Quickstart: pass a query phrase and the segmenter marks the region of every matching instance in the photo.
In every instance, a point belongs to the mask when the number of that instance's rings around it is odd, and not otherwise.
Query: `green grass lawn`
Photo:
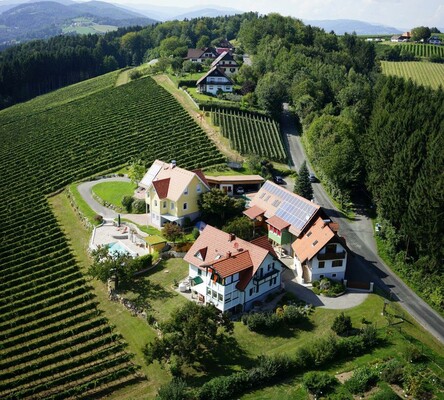
[[[96,212],[92,210],[80,194],[77,187],[80,183],[74,183],[69,186],[69,191],[80,213],[93,225],[98,225],[99,221],[95,219]]]
[[[109,182],[103,182],[93,186],[92,189],[93,193],[105,202],[113,205],[117,207],[122,207],[122,198],[125,196],[132,196],[136,187],[132,182],[111,181]]]
[[[291,356],[299,347],[331,333],[331,326],[334,319],[342,311],[317,308],[311,316],[310,321],[294,330],[283,330],[266,336],[249,331],[241,322],[235,322],[233,337],[227,339],[216,354],[197,368],[186,370],[187,383],[193,387],[198,387],[213,377],[232,373],[241,369],[254,366],[256,357],[262,354],[287,354]],[[442,376],[444,365],[444,349],[434,338],[420,327],[395,303],[390,303],[387,309],[393,316],[393,322],[397,324],[389,328],[387,318],[381,315],[384,299],[376,294],[371,294],[361,305],[344,311],[352,318],[353,327],[358,328],[363,326],[363,317],[375,324],[384,340],[384,344],[365,355],[346,361],[341,361],[326,367],[326,371],[332,374],[349,371],[357,367],[389,358],[400,357],[408,343],[412,343],[428,357],[424,364],[438,376]],[[111,397],[116,399],[153,398],[159,386],[169,381],[171,377],[166,368],[162,368],[157,364],[145,365],[142,348],[156,337],[156,332],[141,318],[131,316],[129,312],[119,304],[108,301],[105,285],[94,280],[89,280],[100,303],[99,307],[128,344],[128,350],[134,354],[134,360],[149,379],[113,393]],[[147,308],[149,313],[159,321],[165,321],[171,315],[172,311],[189,301],[174,289],[174,284],[188,275],[188,265],[181,259],[171,259],[163,262],[143,276],[139,278],[131,288],[123,293],[139,305]],[[87,251],[90,234],[82,225],[70,205],[66,195],[62,193],[49,200],[56,216],[64,231],[69,238],[71,247],[83,271],[87,269],[90,262]],[[296,376],[271,387],[266,387],[244,395],[241,399],[307,399],[307,393],[300,385],[300,376]]]

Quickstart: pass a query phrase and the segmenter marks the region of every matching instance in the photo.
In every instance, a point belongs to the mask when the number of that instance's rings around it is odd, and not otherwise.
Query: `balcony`
[[[256,275],[253,278],[253,282],[254,284],[258,284],[259,282],[263,281],[269,277],[275,278],[274,274],[277,277],[279,270],[273,269],[264,274],[260,277]]]
[[[317,259],[321,261],[324,260],[333,260],[344,259],[346,255],[346,252],[344,251],[337,253],[329,253],[319,254],[317,255]]]

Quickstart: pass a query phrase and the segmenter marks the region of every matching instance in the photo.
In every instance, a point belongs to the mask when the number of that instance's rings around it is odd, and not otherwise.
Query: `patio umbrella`
[[[119,213],[118,215],[118,227],[120,227],[121,223],[121,218]]]

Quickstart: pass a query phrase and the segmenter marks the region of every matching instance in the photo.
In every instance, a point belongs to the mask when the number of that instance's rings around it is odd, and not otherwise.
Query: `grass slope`
[[[122,200],[124,196],[131,196],[134,194],[135,186],[132,182],[120,182],[102,182],[95,185],[92,188],[93,193],[101,199],[107,203],[111,204],[117,207],[122,207]]]
[[[384,74],[398,76],[408,79],[412,79],[415,83],[426,86],[429,86],[436,90],[440,86],[444,87],[444,64],[431,63],[427,62],[395,62],[381,61],[382,70]]]
[[[0,302],[0,346],[2,353],[0,364],[0,397],[4,399],[21,398],[94,398],[134,381],[136,368],[125,349],[125,343],[110,327],[104,315],[97,308],[89,286],[82,275],[69,247],[69,241],[63,233],[46,200],[47,195],[62,188],[68,183],[126,164],[134,155],[149,163],[155,158],[176,159],[179,165],[186,167],[202,167],[219,163],[224,159],[204,133],[167,91],[148,78],[114,88],[118,72],[75,85],[0,112],[0,167],[2,171],[2,189],[0,193],[0,209],[3,232],[0,236],[0,288],[2,295]]]

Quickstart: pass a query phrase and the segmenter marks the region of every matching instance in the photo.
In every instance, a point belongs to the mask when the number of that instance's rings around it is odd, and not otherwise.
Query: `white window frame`
[[[172,202],[170,204],[170,209],[173,210],[174,210],[175,206],[175,204],[176,203]]]
[[[187,210],[188,209],[188,205],[185,201],[185,203],[183,203],[183,210]]]

